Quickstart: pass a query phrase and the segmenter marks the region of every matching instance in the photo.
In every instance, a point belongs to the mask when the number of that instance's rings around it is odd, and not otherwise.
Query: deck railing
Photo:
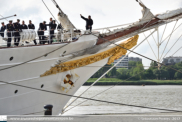
[[[54,34],[51,34],[51,31],[53,30],[48,30],[44,31],[44,34],[40,34],[41,30],[39,31],[37,31],[29,29],[25,29],[25,30],[20,31],[20,36],[15,36],[14,33],[18,31],[10,31],[0,32],[0,47],[7,47],[7,44],[10,43],[11,43],[11,47],[14,47],[15,45],[14,39],[20,38],[19,46],[23,46],[34,45],[34,40],[36,40],[37,44],[38,45],[44,44],[48,44],[46,43],[50,44],[52,40],[53,43],[60,43],[74,41],[78,39],[80,37],[77,35],[81,35],[81,33],[77,32],[61,30],[62,29],[58,30],[60,29],[54,31]],[[11,33],[12,36],[10,37],[8,37],[7,33]],[[11,42],[8,42],[8,39],[11,38]],[[1,36],[2,32],[4,35],[4,37]],[[43,37],[45,38],[42,38]]]

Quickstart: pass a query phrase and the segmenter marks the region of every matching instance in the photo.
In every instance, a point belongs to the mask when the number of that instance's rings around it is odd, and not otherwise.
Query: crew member
[[[48,28],[51,29],[53,22],[52,18],[50,18],[50,20],[49,24],[46,25],[50,27]]]
[[[81,18],[85,20],[86,22],[86,30],[90,29],[91,32],[92,30],[93,20],[92,20],[90,15],[89,14],[88,19],[84,17],[80,14]]]
[[[57,25],[55,22],[55,20],[53,20],[52,23],[51,27],[50,30],[51,28],[50,33],[50,41],[51,45],[53,41],[52,39],[54,36],[54,30],[56,29]],[[49,42],[48,41],[48,43],[49,43]]]
[[[14,26],[14,32],[15,30],[14,34],[15,38],[14,36],[14,42],[16,46],[18,46],[20,41],[20,31],[22,31],[21,28],[21,26],[19,22],[21,21],[18,19],[17,18],[17,22],[13,24]]]
[[[22,21],[21,29],[28,29],[28,28],[24,21]]]
[[[35,29],[34,23],[33,25],[31,20],[29,20],[28,28],[31,29],[35,30],[33,29]],[[37,45],[37,44],[36,40],[33,40],[35,45]]]
[[[3,38],[4,36],[4,32],[6,28],[6,25],[5,27],[4,22],[1,23],[2,25],[0,32],[0,34]]]
[[[60,29],[63,29],[61,24],[62,23],[58,24],[57,28],[58,32]]]
[[[45,40],[44,31],[47,30],[46,23],[46,21],[43,21],[43,23],[40,23],[39,27],[38,32],[40,43],[41,44],[45,44],[46,41]]]
[[[10,47],[11,45],[12,36],[14,29],[12,22],[12,20],[9,20],[9,24],[6,25],[7,27],[6,26],[7,30],[7,37],[8,35],[7,47]]]

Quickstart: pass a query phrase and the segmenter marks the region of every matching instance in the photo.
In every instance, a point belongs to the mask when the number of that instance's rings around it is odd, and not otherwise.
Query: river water
[[[96,99],[114,102],[127,104],[134,105],[151,107],[160,108],[182,110],[182,86],[166,85],[162,86],[116,86],[113,88],[101,94],[96,97],[93,98]],[[155,110],[143,108],[134,107],[119,105],[112,104],[108,103],[92,101],[88,101],[68,111],[63,115],[65,115],[96,114],[107,114],[128,113],[146,113],[165,112],[163,111]],[[112,86],[94,86],[86,92],[83,96],[83,97],[87,97],[89,98],[102,91]],[[75,95],[79,95],[85,90],[89,87],[87,86],[82,86],[76,93]],[[72,106],[68,107],[67,110],[71,108],[75,105],[76,105],[85,100],[81,99],[78,99],[77,101],[72,104]],[[74,98],[72,98],[69,102],[74,100]]]

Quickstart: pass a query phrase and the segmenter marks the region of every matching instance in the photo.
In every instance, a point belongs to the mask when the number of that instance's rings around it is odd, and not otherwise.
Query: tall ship
[[[59,10],[58,19],[63,28],[55,34],[56,41],[51,44],[46,43],[44,46],[40,44],[36,45],[33,44],[33,40],[38,39],[35,30],[23,30],[20,34],[20,46],[13,46],[13,40],[11,46],[12,47],[7,47],[8,36],[0,37],[1,46],[0,47],[0,115],[44,115],[43,106],[48,104],[53,105],[53,115],[57,115],[62,112],[62,111],[70,99],[81,86],[96,72],[106,64],[112,64],[117,59],[126,54],[140,44],[137,42],[140,34],[147,31],[152,30],[150,35],[146,36],[145,40],[155,32],[157,32],[157,28],[161,26],[178,20],[182,18],[182,9],[178,9],[160,14],[155,15],[141,2],[138,4],[143,8],[142,13],[142,18],[135,22],[125,27],[120,26],[118,27],[110,27],[93,30],[91,33],[89,30],[78,30],[75,25],[73,25],[66,14],[61,9],[55,0],[52,1]],[[45,39],[49,41],[50,35],[48,34]],[[99,30],[106,30],[103,34]],[[4,31],[5,35],[8,31]]]

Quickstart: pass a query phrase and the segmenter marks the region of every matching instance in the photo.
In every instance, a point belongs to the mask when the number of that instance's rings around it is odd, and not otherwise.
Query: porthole
[[[42,88],[45,86],[42,84],[41,87]]]
[[[15,95],[18,91],[19,90],[15,90],[14,94],[15,92]]]
[[[9,57],[11,58],[8,60],[12,61],[13,59],[13,57]]]
[[[48,54],[43,55],[46,57]]]

